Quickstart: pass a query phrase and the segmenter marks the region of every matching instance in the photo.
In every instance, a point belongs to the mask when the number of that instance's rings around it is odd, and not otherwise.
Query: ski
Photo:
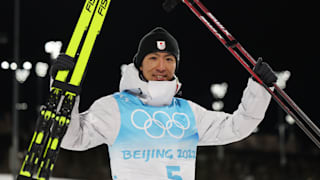
[[[84,73],[95,41],[97,36],[100,32],[111,0],[86,0],[68,46],[66,50],[65,55],[61,58],[69,58],[73,61],[75,59],[78,51],[80,50],[74,69],[72,73],[68,71],[59,71],[56,76],[52,85],[47,103],[41,108],[39,116],[37,120],[35,130],[26,155],[22,164],[17,180],[33,179],[34,173],[37,173],[36,179],[44,180],[48,180],[53,170],[60,148],[61,141],[67,129],[70,122],[72,108],[74,107],[75,98],[80,92],[81,83],[84,77]],[[67,79],[70,74],[71,76],[69,82]]]

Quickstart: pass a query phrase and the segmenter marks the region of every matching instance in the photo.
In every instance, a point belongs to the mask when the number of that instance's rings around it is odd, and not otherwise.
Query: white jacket
[[[188,102],[194,114],[199,136],[199,146],[206,145],[222,145],[238,141],[250,135],[262,120],[270,101],[271,97],[263,87],[250,78],[237,110],[231,114],[207,110],[199,105],[191,101]],[[61,146],[66,149],[80,151],[95,147],[102,144],[112,145],[117,137],[120,127],[120,114],[117,102],[111,94],[95,101],[88,110],[82,113],[78,112],[79,100],[79,96],[72,112],[71,121],[68,129],[62,141]],[[155,106],[170,104],[171,100],[181,85],[177,80],[162,82],[154,82],[148,83],[140,80],[138,76],[138,72],[132,63],[130,64],[123,75],[120,84],[120,91],[127,90],[137,95],[143,103]],[[164,91],[157,91],[160,85]],[[158,98],[164,96],[164,98]]]

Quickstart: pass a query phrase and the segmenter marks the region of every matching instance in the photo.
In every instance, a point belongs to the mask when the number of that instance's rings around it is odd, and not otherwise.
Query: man
[[[139,180],[143,179],[154,180],[166,179],[185,180],[194,180],[195,174],[196,146],[209,145],[222,145],[238,141],[250,135],[262,120],[271,98],[262,86],[250,78],[238,109],[232,114],[207,110],[191,101],[174,97],[179,90],[181,85],[175,75],[180,63],[180,54],[178,44],[174,37],[162,28],[156,28],[141,39],[137,53],[134,58],[134,62],[127,67],[120,81],[120,92],[100,98],[92,104],[88,111],[82,113],[78,113],[78,100],[73,111],[70,125],[62,142],[62,147],[71,150],[82,151],[103,144],[108,144],[112,174],[112,178],[116,180]],[[276,77],[268,65],[259,61],[254,70],[265,83],[271,86],[276,81]],[[68,67],[58,60],[57,64],[53,66],[53,72]]]

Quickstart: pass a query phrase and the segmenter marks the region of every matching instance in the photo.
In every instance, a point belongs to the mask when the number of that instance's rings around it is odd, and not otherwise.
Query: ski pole
[[[320,136],[320,130],[312,121],[296,104],[284,91],[275,84],[273,85],[277,93],[284,99],[288,106],[277,96],[275,92],[271,90],[268,86],[264,84],[262,80],[254,73],[252,68],[245,62],[243,58],[247,59],[254,67],[256,65],[256,61],[254,59],[243,47],[212,14],[199,0],[182,0],[183,2],[199,19],[218,39],[229,51],[241,64],[257,81],[260,84],[265,88],[282,109],[288,114],[295,120],[297,124],[314,143],[320,148],[320,143],[314,134],[319,138]],[[171,11],[179,2],[181,0],[166,0],[163,5],[163,6],[167,11]],[[201,11],[213,22],[217,29],[197,10],[194,4],[196,4]],[[298,117],[299,117],[311,128],[312,132],[308,129],[305,125]],[[223,37],[217,30],[221,31],[226,38]]]
[[[235,39],[221,24],[212,14],[199,0],[194,0],[194,1],[200,8],[216,25],[226,36],[231,41],[232,41],[236,42],[236,46],[241,53],[251,62],[251,64],[255,66],[256,65],[256,61],[252,57],[243,47],[240,43],[235,40]],[[297,106],[294,102],[282,89],[277,86],[279,85],[274,84],[274,86],[276,90],[288,104],[289,103],[296,111],[310,126],[315,132],[320,138],[320,130],[303,111]]]

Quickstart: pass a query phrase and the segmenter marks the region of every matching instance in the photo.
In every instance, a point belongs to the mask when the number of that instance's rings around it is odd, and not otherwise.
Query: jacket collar
[[[178,78],[173,79],[175,80],[169,81],[152,81],[146,82],[140,79],[138,70],[135,67],[133,63],[132,63],[128,65],[127,66],[122,75],[122,77],[120,81],[120,88],[119,86],[120,91],[128,91],[133,94],[137,96],[144,104],[147,104],[153,106],[166,106],[171,104],[173,98],[179,90],[181,88],[181,84],[178,80]]]

